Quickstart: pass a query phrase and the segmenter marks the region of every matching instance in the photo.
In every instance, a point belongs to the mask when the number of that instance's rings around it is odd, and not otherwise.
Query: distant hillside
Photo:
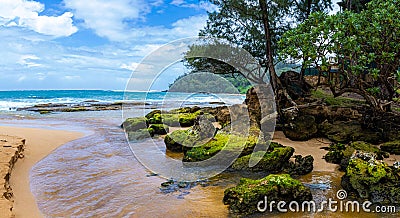
[[[234,76],[230,75],[219,75],[208,73],[190,73],[181,76],[176,79],[173,83],[169,85],[169,91],[174,92],[197,92],[220,93],[238,94],[237,93],[245,94],[251,85],[246,78],[239,74]]]

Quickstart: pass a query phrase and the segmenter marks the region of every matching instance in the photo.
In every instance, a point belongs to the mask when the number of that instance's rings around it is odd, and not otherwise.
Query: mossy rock
[[[281,172],[283,168],[288,162],[290,158],[294,152],[294,148],[290,147],[277,147],[273,151],[265,153],[266,152],[257,152],[238,158],[233,164],[231,168],[237,170],[252,171],[256,172],[260,171],[264,171],[272,173]],[[262,157],[258,163],[254,167],[249,167],[250,159],[253,154],[257,158]]]
[[[161,113],[154,113],[153,116],[152,116],[149,118],[145,117],[148,119],[148,123],[151,124],[161,124],[163,123]]]
[[[148,127],[151,128],[154,130],[154,134],[163,135],[167,134],[169,131],[169,127],[167,125],[159,124],[152,124]]]
[[[183,151],[183,147],[185,140],[187,140],[189,132],[188,130],[176,130],[166,136],[164,140],[167,149],[174,152],[181,152]]]
[[[134,118],[129,118],[124,121],[121,126],[127,132],[140,130],[138,129],[145,129],[148,127],[147,124],[147,119],[143,117],[136,117]]]
[[[277,202],[282,201],[288,202],[295,201],[301,205],[302,202],[312,200],[312,195],[310,189],[302,184],[301,182],[291,177],[287,174],[275,175],[277,174],[271,174],[264,178],[257,180],[242,178],[237,186],[225,190],[223,201],[225,205],[229,205],[229,208],[232,212],[247,215],[259,212],[257,208],[258,203],[267,199],[268,203],[273,201]],[[273,204],[273,209],[276,210],[276,204]]]
[[[354,192],[361,199],[368,199],[374,203],[381,203],[400,204],[400,188],[399,184],[400,180],[400,175],[398,170],[393,167],[389,167],[386,163],[374,159],[374,155],[371,153],[359,153],[351,158],[347,167],[345,175],[342,178],[342,186],[350,192]]]
[[[400,140],[396,141],[387,142],[385,143],[380,146],[381,150],[383,151],[390,152],[388,153],[393,154],[400,155]]]
[[[127,132],[128,136],[128,140],[131,141],[137,141],[146,139],[151,137],[154,136],[154,130],[151,128],[148,128],[144,129],[140,129],[135,131],[131,131]]]
[[[322,123],[318,126],[320,134],[326,137],[332,141],[342,143],[347,143],[351,141],[363,141],[371,143],[377,143],[381,141],[381,137],[380,133],[362,127],[358,122],[354,121],[336,121],[332,123],[326,121]]]
[[[145,116],[149,124],[165,124],[169,126],[173,126],[178,127],[176,126],[188,127],[193,126],[195,118],[202,113],[200,110],[193,110],[190,108],[178,108],[180,109],[175,109],[167,112],[163,112],[160,110],[156,110],[152,111]],[[196,111],[192,113],[191,111]]]
[[[147,119],[151,119],[155,114],[161,114],[161,110],[154,110],[152,111],[145,115],[145,116]]]
[[[285,171],[292,176],[296,176],[305,175],[311,172],[312,172],[314,159],[311,155],[308,155],[304,157],[300,155],[296,155],[294,156],[295,160],[294,162],[290,160],[287,167],[284,168],[286,168]]]
[[[70,108],[63,108],[59,111],[64,112],[78,112],[85,111],[89,110],[85,107],[74,107]]]
[[[210,140],[203,145],[199,146],[197,145],[189,150],[184,154],[183,161],[188,162],[193,162],[202,161],[210,158],[219,153],[222,149],[226,149],[226,151],[234,156],[239,152],[240,152],[239,156],[243,156],[251,153],[258,142],[258,137],[254,136],[244,137],[232,134],[222,133],[217,133],[214,138]],[[258,143],[263,143],[262,141]]]
[[[52,112],[48,110],[42,110],[38,112],[41,114],[49,114]]]
[[[345,170],[348,164],[351,157],[354,153],[356,151],[367,152],[374,153],[377,157],[378,160],[382,160],[383,158],[387,158],[389,155],[385,152],[381,151],[378,147],[369,143],[361,141],[357,141],[349,144],[347,146],[343,144],[339,143],[335,144],[331,144],[329,148],[329,151],[324,157],[326,161],[332,163],[336,164],[340,164],[340,168],[341,170]]]
[[[329,146],[328,150],[329,150],[327,154],[324,157],[325,160],[330,163],[339,164],[342,160],[344,156],[344,152],[346,148],[346,145],[341,143],[333,143]]]
[[[318,131],[317,125],[315,121],[315,117],[310,115],[304,115],[299,117],[294,120],[290,120],[288,124],[284,126],[284,133],[289,139],[297,141],[304,141],[309,139],[313,137]]]

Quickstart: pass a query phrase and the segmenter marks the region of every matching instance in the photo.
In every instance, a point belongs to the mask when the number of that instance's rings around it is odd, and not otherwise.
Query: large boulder
[[[233,163],[232,168],[236,170],[253,171],[255,172],[262,171],[273,173],[281,172],[286,165],[287,165],[289,160],[294,152],[294,148],[290,147],[279,147],[272,149],[274,150],[266,153],[264,152],[256,152],[239,158]],[[261,158],[259,162],[255,166],[249,167],[250,159],[253,154],[257,158]]]
[[[380,150],[377,146],[361,141],[358,141],[347,144],[347,145],[339,143],[333,143],[329,146],[328,150],[329,150],[327,154],[323,157],[328,162],[340,165],[340,169],[344,171],[348,165],[350,159],[354,153],[359,152],[364,152],[373,153],[377,158],[377,159],[381,160],[384,158],[389,157],[387,153]]]
[[[122,128],[127,132],[132,131],[136,131],[140,129],[143,129],[148,127],[147,124],[147,119],[143,117],[137,117],[133,118],[129,118],[124,121],[121,125]]]
[[[183,151],[183,147],[185,142],[188,138],[189,132],[189,130],[176,130],[169,134],[164,138],[164,141],[168,150],[175,152],[181,152]]]
[[[380,147],[382,151],[385,151],[391,153],[389,154],[393,154],[400,155],[400,140],[395,141],[387,142],[381,145]]]
[[[152,111],[145,116],[149,124],[165,124],[169,126],[174,126],[189,127],[194,125],[194,121],[197,116],[203,113],[202,112],[202,111],[195,108],[194,109],[186,107],[185,108],[181,108],[172,110],[170,111],[166,111],[156,110]],[[194,111],[196,112],[191,112]]]
[[[283,85],[287,90],[289,95],[294,99],[302,98],[303,97],[310,94],[310,92],[312,88],[312,86],[302,79],[300,74],[294,71],[286,71],[281,74],[279,78]]]
[[[331,123],[327,121],[325,121],[319,125],[320,134],[326,137],[334,142],[347,143],[351,141],[363,141],[371,143],[377,143],[382,140],[379,132],[363,127],[359,122],[355,121],[335,121]]]
[[[242,178],[237,186],[225,190],[223,200],[224,204],[229,205],[229,208],[232,212],[247,215],[259,212],[258,207],[259,205],[262,209],[266,205],[268,209],[269,205],[269,202],[275,201],[276,202],[282,201],[286,202],[287,207],[291,201],[296,201],[301,205],[302,202],[312,200],[312,195],[310,189],[302,184],[301,182],[292,178],[287,174],[276,175],[272,174],[264,178],[257,180]],[[277,204],[272,204],[275,211]],[[262,202],[260,206],[259,202]],[[265,202],[265,200],[269,201]]]
[[[241,156],[246,155],[251,153],[258,142],[258,137],[251,135],[247,137],[243,137],[238,135],[233,134],[221,133],[217,133],[214,138],[208,141],[202,145],[199,144],[195,145],[184,153],[183,162],[195,162],[202,161],[208,159],[212,157],[223,150],[227,152],[227,154],[234,156],[238,154]],[[258,143],[263,143],[262,141]]]
[[[137,141],[146,139],[151,137],[154,136],[154,130],[151,128],[147,128],[145,129],[140,129],[135,131],[131,131],[127,132],[128,140],[131,141]]]
[[[372,203],[395,204],[400,204],[400,173],[399,169],[392,167],[381,161],[377,161],[373,153],[367,153],[359,152],[352,156],[346,169],[346,173],[342,178],[342,187],[348,191],[356,194],[361,199],[369,199]]]
[[[169,131],[169,127],[167,125],[161,124],[152,124],[148,127],[154,130],[154,134],[163,135],[167,134]]]
[[[292,140],[299,141],[304,141],[309,139],[315,136],[318,131],[317,125],[315,121],[315,117],[310,115],[304,115],[302,116],[297,117],[293,120],[289,120],[287,124],[285,124],[283,129],[284,131],[285,136]]]
[[[295,155],[294,158],[296,160],[292,161],[290,160],[287,165],[285,171],[292,176],[296,176],[305,175],[311,172],[312,172],[314,159],[311,155],[308,155],[304,157],[300,155]]]

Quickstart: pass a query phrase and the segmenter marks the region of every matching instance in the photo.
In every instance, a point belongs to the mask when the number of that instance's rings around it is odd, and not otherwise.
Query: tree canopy
[[[314,13],[306,21],[284,35],[280,42],[282,48],[280,57],[301,60],[303,67],[310,66],[320,67],[324,71],[328,71],[331,66],[327,59],[328,54],[334,54],[337,58],[338,76],[329,81],[330,88],[335,97],[347,92],[357,93],[364,97],[376,113],[388,110],[391,102],[397,100],[399,95],[400,68],[400,0],[373,0],[366,5],[366,9],[356,13],[349,10],[333,15],[329,15],[321,13]]]

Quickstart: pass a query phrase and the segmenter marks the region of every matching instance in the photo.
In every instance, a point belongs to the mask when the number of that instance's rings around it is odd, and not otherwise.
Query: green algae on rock
[[[137,117],[133,118],[129,118],[124,121],[121,126],[126,132],[135,131],[142,129],[144,129],[148,127],[147,123],[147,119],[143,117]]]
[[[400,181],[400,173],[399,169],[392,167],[381,161],[377,161],[375,158],[375,154],[359,152],[352,156],[346,169],[346,173],[342,178],[342,185],[347,191],[355,193],[360,199],[368,199],[374,203],[381,203],[400,204],[400,189],[399,185]]]
[[[339,143],[333,143],[328,147],[329,151],[324,157],[326,161],[331,163],[338,164],[340,165],[340,169],[344,171],[346,168],[352,155],[357,151],[368,152],[373,153],[376,155],[378,160],[382,160],[385,156],[386,159],[389,155],[385,152],[380,150],[378,147],[366,142],[361,141],[357,141],[351,143],[347,145]]]
[[[312,172],[314,159],[311,155],[308,155],[304,157],[300,155],[295,155],[294,157],[295,161],[289,161],[285,171],[292,176],[296,176],[305,175],[311,172]]]
[[[237,155],[243,156],[251,153],[258,142],[258,137],[251,135],[247,137],[244,137],[232,134],[222,133],[217,133],[214,138],[205,143],[204,145],[196,146],[184,153],[183,162],[193,162],[202,161],[208,159],[212,157],[218,153],[223,149],[234,156]]]
[[[154,130],[154,134],[163,135],[167,134],[169,131],[169,127],[167,125],[159,124],[152,124],[148,127],[151,128]]]
[[[371,143],[378,143],[381,139],[381,135],[377,132],[362,127],[360,123],[356,121],[335,121],[331,123],[325,121],[319,125],[319,130],[321,135],[325,136],[329,139],[334,142],[347,143],[351,141],[363,141]]]
[[[242,178],[236,187],[229,188],[224,191],[224,196],[223,200],[224,204],[229,205],[229,208],[232,212],[247,215],[259,212],[258,208],[259,202],[268,199],[268,202],[276,201],[274,202],[285,201],[287,206],[291,201],[295,201],[300,204],[303,202],[312,200],[312,195],[310,189],[302,184],[301,182],[291,177],[287,174],[275,175],[277,174],[271,174],[264,178],[257,180]],[[273,209],[276,209],[277,204],[273,204]]]
[[[164,141],[168,150],[175,152],[181,152],[183,151],[183,147],[185,140],[187,140],[189,132],[188,130],[176,130],[169,134],[164,138]]]
[[[278,147],[273,149],[273,151],[265,153],[266,152],[257,152],[239,158],[233,163],[232,168],[236,170],[242,170],[258,172],[259,171],[264,171],[272,173],[281,172],[286,164],[287,164],[290,158],[294,152],[294,148],[290,147]],[[249,167],[250,158],[253,154],[257,157],[263,156],[262,157],[259,162],[253,167]]]
[[[146,139],[151,137],[154,136],[154,130],[151,128],[147,128],[145,129],[140,129],[135,131],[131,131],[127,132],[129,142],[130,141],[137,141]]]
[[[380,147],[382,151],[389,152],[391,154],[393,154],[400,155],[400,140],[395,141],[387,142],[381,145]]]

